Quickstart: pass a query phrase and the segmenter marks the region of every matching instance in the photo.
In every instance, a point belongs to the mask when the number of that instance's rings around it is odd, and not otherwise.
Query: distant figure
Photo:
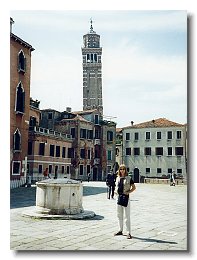
[[[44,174],[44,179],[47,179],[48,177],[48,169],[47,167],[44,171],[43,176]]]
[[[175,182],[174,173],[176,171],[172,171],[172,173],[170,175],[170,186],[175,186]]]
[[[106,180],[106,185],[107,185],[109,189],[108,190],[108,198],[109,200],[111,196],[113,200],[114,196],[115,184],[116,179],[114,173],[113,175],[113,171],[109,172],[111,173],[108,173]]]
[[[90,173],[88,173],[88,183],[90,179]]]

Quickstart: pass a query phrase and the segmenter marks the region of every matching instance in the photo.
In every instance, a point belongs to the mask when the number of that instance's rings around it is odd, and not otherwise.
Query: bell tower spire
[[[101,113],[103,113],[102,94],[102,65],[101,61],[102,53],[102,49],[100,46],[100,35],[96,34],[97,33],[93,30],[93,26],[92,24],[93,22],[91,17],[90,22],[90,29],[89,33],[85,34],[83,37],[82,57],[83,59],[83,110],[99,109]]]

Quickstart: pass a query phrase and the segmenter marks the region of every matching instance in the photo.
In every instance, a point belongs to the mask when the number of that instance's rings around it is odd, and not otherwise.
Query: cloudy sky
[[[9,13],[15,22],[13,26],[12,32],[33,46],[35,50],[32,54],[31,98],[41,100],[40,109],[52,108],[63,112],[69,105],[73,111],[82,110],[82,61],[81,48],[83,44],[83,35],[89,31],[91,17],[92,17],[94,30],[101,36],[101,45],[103,49],[102,62],[103,94],[104,116],[111,116],[113,120],[117,122],[117,127],[129,126],[131,121],[138,123],[162,117],[181,123],[187,123],[187,11],[122,11],[118,10],[112,11],[67,11],[36,11],[22,11],[16,10]]]

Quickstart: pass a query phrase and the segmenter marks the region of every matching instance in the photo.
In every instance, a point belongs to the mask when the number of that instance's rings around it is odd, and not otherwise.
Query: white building
[[[158,119],[134,125],[132,121],[130,126],[122,128],[122,134],[123,138],[122,143],[122,162],[127,166],[129,171],[133,176],[135,182],[139,182],[141,178],[141,180],[145,177],[153,177],[157,178],[160,177],[167,178],[173,170],[175,172],[175,176],[180,177],[186,178],[186,125],[185,125],[170,121],[164,118],[160,118]]]

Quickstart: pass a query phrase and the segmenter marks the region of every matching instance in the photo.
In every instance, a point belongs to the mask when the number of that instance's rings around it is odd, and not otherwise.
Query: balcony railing
[[[64,134],[60,132],[55,131],[51,129],[48,129],[36,126],[30,126],[29,129],[29,131],[34,131],[34,132],[48,135],[52,136],[61,137],[66,139],[70,139],[71,137],[72,136],[68,134]]]

